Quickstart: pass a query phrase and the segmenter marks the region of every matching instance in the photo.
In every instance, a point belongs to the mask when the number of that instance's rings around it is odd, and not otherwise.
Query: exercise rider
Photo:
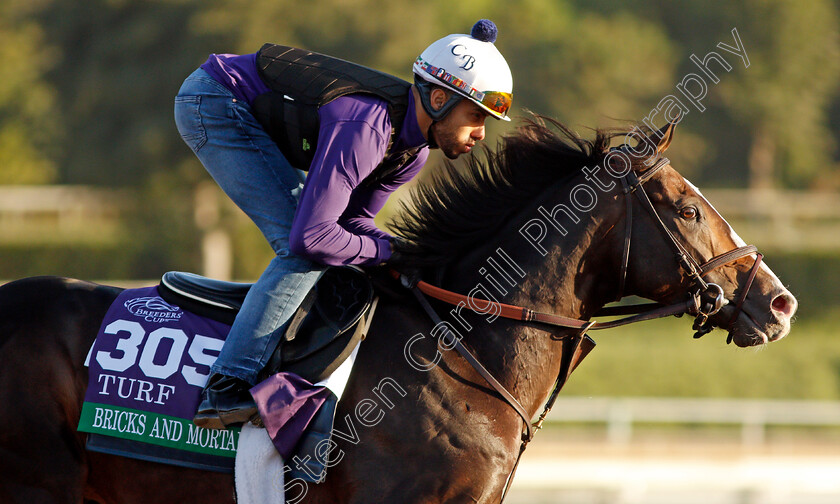
[[[413,63],[414,84],[345,61],[292,48],[267,44],[255,55],[213,55],[186,79],[175,100],[175,118],[180,134],[224,192],[256,223],[276,254],[248,294],[205,386],[194,422],[198,426],[217,429],[248,420],[256,411],[248,391],[269,359],[293,313],[320,276],[325,265],[379,265],[391,259],[393,237],[375,227],[373,219],[393,190],[412,179],[425,163],[429,148],[439,148],[450,159],[469,152],[485,135],[486,116],[504,120],[512,101],[512,77],[507,63],[494,45],[497,30],[492,21],[480,20],[469,35],[452,34],[431,44]]]

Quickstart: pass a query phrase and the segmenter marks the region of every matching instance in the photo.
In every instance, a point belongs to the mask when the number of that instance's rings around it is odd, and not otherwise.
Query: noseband
[[[651,179],[659,171],[671,162],[665,157],[658,157],[651,168],[638,177],[632,169],[621,178],[626,205],[626,213],[625,234],[621,264],[618,300],[623,298],[626,281],[632,237],[633,207],[630,194],[635,194],[640,203],[653,220],[667,243],[674,250],[676,262],[682,273],[690,281],[688,289],[689,299],[685,306],[685,312],[695,316],[693,327],[696,332],[694,337],[699,338],[715,329],[708,319],[728,303],[723,290],[718,284],[707,282],[703,277],[711,271],[756,253],[756,259],[750,271],[746,282],[736,303],[735,311],[727,326],[734,324],[741,312],[743,304],[751,287],[763,258],[754,245],[745,245],[715,256],[702,264],[695,260],[669,230],[656,211],[644,188],[644,183]],[[727,343],[732,342],[731,332],[727,339]]]

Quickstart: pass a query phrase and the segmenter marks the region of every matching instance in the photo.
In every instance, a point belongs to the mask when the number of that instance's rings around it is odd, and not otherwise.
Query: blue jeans
[[[181,136],[221,188],[254,222],[268,241],[276,255],[249,292],[218,358],[211,368],[212,372],[237,377],[255,385],[258,374],[266,364],[280,339],[287,323],[307,293],[315,284],[323,271],[323,267],[290,252],[289,235],[304,177],[302,172],[292,167],[252,114],[250,106],[240,100],[203,70],[199,68],[185,80],[175,99],[175,121]]]

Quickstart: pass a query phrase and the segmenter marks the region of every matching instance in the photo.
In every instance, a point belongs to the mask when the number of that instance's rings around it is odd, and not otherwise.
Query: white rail
[[[709,189],[702,192],[747,242],[754,243],[764,250],[774,250],[788,252],[815,251],[840,251],[840,196],[837,192],[761,190],[723,189]]]
[[[570,422],[601,423],[606,425],[608,441],[615,443],[628,443],[631,439],[634,424],[644,423],[653,424],[712,424],[741,426],[742,442],[746,444],[759,444],[765,441],[766,426],[840,426],[840,403],[831,401],[676,398],[606,398],[560,397],[546,420],[553,423]]]
[[[0,243],[63,243],[97,241],[112,238],[124,228],[123,215],[139,203],[131,191],[79,186],[0,186]],[[744,239],[762,249],[790,252],[809,251],[840,251],[840,194],[833,192],[799,191],[752,191],[740,189],[709,189],[702,192],[730,222]],[[219,213],[228,200],[219,196],[217,187],[210,181],[197,187],[195,205],[197,226],[209,235],[205,247],[207,251],[229,246],[229,237],[221,236],[217,227]],[[212,271],[230,269],[221,262],[233,260],[226,249],[219,257],[209,259],[217,266],[207,267]]]
[[[133,194],[129,191],[96,188],[84,186],[0,186],[0,244],[93,243],[113,240],[124,225],[121,220],[121,212],[132,204]]]

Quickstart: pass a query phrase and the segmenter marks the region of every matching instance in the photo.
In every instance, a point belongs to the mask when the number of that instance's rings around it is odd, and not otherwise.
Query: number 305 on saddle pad
[[[184,310],[163,300],[157,286],[123,291],[109,309],[86,361],[89,371],[89,381],[78,429],[88,433],[88,448],[96,451],[209,470],[232,471],[240,428],[213,430],[196,427],[192,422],[201,391],[210,374],[209,367],[217,357],[230,328],[225,324]]]

